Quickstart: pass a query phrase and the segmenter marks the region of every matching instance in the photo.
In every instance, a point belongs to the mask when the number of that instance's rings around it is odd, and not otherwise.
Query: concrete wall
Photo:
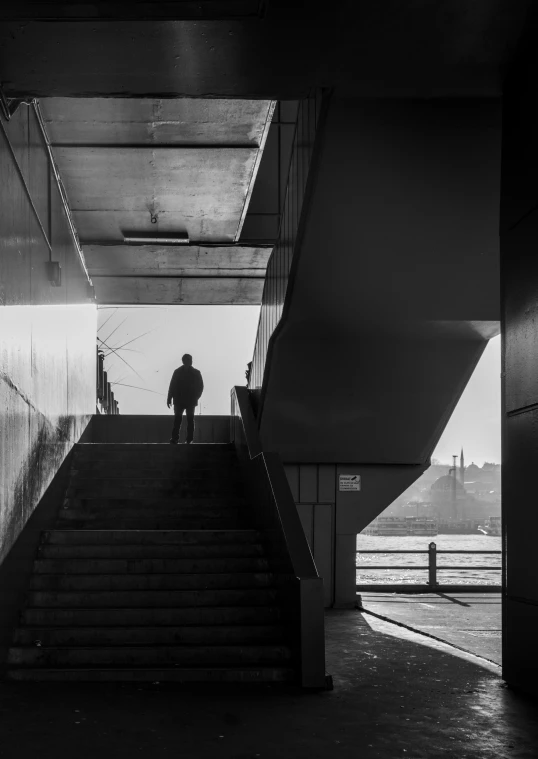
[[[499,329],[499,214],[501,113],[499,101],[376,101],[333,98],[329,107],[311,200],[307,208],[301,244],[295,255],[281,331],[276,339],[264,382],[260,430],[265,449],[279,451],[285,460],[333,463],[348,461],[378,464],[426,464],[486,344]]]
[[[49,170],[47,155],[33,108],[22,105],[9,122],[2,119],[0,133],[0,322],[0,564],[6,556],[73,444],[79,439],[95,409],[95,356],[96,308],[88,300],[87,281],[73,244],[57,188]],[[62,286],[53,288],[47,279],[46,263],[50,257],[46,239],[51,242],[53,259],[60,262],[62,269]],[[28,194],[34,202],[34,213]]]
[[[499,331],[499,238],[501,107],[499,100],[362,100],[332,96],[323,130],[322,144],[315,163],[312,192],[301,221],[303,228],[294,255],[282,320],[274,337],[260,400],[260,433],[264,449],[277,451],[285,463],[294,462],[305,482],[326,464],[334,473],[332,512],[324,499],[315,498],[313,485],[299,493],[299,509],[331,601],[340,606],[352,605],[355,598],[355,535],[421,475],[489,339]],[[363,488],[359,493],[338,493],[336,475],[345,472],[362,474]]]
[[[538,100],[536,94],[538,67],[537,43],[534,26],[529,26],[528,49],[523,49],[507,80],[503,117],[503,177],[501,199],[501,250],[502,272],[503,342],[503,465],[502,479],[503,539],[506,552],[503,609],[503,676],[512,685],[536,693],[538,678],[538,558],[535,538],[538,534],[538,511],[536,507],[536,473],[538,466],[538,270],[538,144],[536,138],[538,127]]]
[[[425,467],[400,467],[399,476],[387,477],[385,468],[353,464],[287,464],[284,469],[318,570],[324,581],[325,607],[351,608],[356,603],[356,581],[355,558],[357,534],[379,513],[380,504],[390,503],[401,492],[402,482],[408,482],[410,477],[419,478]],[[361,491],[341,491],[339,485],[340,474],[361,475]]]

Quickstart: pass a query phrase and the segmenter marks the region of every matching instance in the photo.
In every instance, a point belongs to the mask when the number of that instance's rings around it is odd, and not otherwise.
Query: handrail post
[[[428,547],[428,564],[429,578],[428,585],[432,587],[437,586],[437,551],[435,542],[431,542]]]

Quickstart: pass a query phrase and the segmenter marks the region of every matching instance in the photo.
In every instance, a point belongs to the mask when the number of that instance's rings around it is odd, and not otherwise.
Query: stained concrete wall
[[[21,106],[9,122],[2,118],[0,133],[0,319],[0,563],[4,560],[73,444],[79,439],[95,409],[95,361],[96,307],[88,301],[87,281],[73,242],[56,183],[49,169],[46,150],[33,107]],[[53,288],[48,281],[46,263],[49,259],[47,240],[51,242],[53,259],[61,263],[63,285]]]

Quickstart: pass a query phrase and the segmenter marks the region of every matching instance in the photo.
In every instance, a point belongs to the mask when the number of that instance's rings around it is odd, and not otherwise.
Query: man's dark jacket
[[[183,365],[174,371],[170,384],[168,394],[168,404],[173,400],[174,405],[183,407],[196,406],[204,388],[202,377],[200,371],[191,366]]]

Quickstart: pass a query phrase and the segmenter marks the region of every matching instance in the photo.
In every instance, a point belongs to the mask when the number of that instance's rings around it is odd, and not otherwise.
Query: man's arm
[[[172,376],[169,387],[167,399],[167,407],[170,408],[173,397],[176,373],[177,370],[175,370]]]
[[[197,395],[198,399],[200,398],[203,392],[204,388],[203,378],[202,377],[201,372],[198,371],[198,382]]]

